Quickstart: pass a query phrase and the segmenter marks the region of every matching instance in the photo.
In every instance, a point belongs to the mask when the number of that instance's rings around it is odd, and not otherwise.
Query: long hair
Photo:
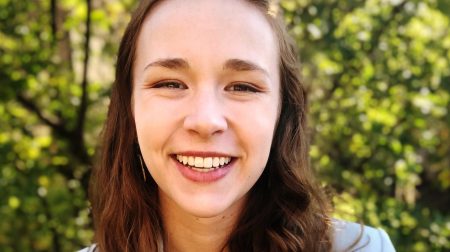
[[[267,165],[263,173],[249,193],[248,201],[238,220],[236,227],[229,236],[226,246],[230,251],[329,251],[331,247],[331,221],[329,216],[330,206],[322,190],[315,180],[309,164],[308,151],[307,116],[307,96],[299,75],[298,61],[295,46],[289,37],[282,22],[277,18],[268,14],[269,4],[267,0],[246,0],[262,11],[266,16],[278,40],[281,93],[281,109]],[[127,27],[119,48],[116,69],[116,78],[112,88],[111,99],[107,119],[104,127],[101,157],[98,166],[94,168],[91,183],[90,193],[95,230],[94,240],[101,251],[164,251],[164,231],[159,210],[159,202],[156,184],[146,169],[147,183],[143,180],[137,144],[136,129],[131,107],[132,85],[132,68],[135,57],[136,43],[143,22],[152,6],[159,1],[145,0],[140,2]]]

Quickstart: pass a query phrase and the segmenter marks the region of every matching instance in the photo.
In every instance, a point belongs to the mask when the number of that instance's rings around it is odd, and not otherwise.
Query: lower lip
[[[231,162],[224,166],[207,172],[201,172],[191,169],[177,161],[176,159],[172,158],[172,159],[175,163],[176,166],[182,175],[186,178],[192,181],[197,182],[207,183],[214,182],[226,176],[231,169],[234,163],[234,159]]]

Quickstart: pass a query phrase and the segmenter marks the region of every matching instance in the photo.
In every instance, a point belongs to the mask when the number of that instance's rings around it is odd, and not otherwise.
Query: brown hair
[[[329,215],[330,206],[321,189],[315,181],[308,160],[308,137],[306,131],[307,95],[300,80],[296,50],[286,31],[282,22],[270,15],[266,15],[279,42],[279,60],[282,106],[268,162],[263,173],[249,193],[248,201],[226,245],[230,251],[329,251],[331,247],[331,221]],[[158,0],[145,0],[140,2],[125,32],[119,48],[116,70],[116,79],[112,89],[111,100],[103,135],[101,159],[99,165],[94,169],[90,191],[95,229],[95,241],[100,251],[164,251],[164,230],[160,216],[156,183],[146,170],[147,183],[143,180],[136,137],[135,125],[131,107],[132,85],[132,69],[137,40],[141,26],[149,11]],[[267,13],[270,5],[267,0],[246,0]]]

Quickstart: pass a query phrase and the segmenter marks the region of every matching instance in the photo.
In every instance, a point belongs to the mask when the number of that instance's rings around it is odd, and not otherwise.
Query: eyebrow
[[[263,73],[268,76],[269,76],[268,72],[263,68],[255,63],[247,60],[237,59],[228,59],[223,66],[223,70],[246,71],[258,71]],[[159,59],[153,62],[152,62],[145,66],[144,71],[150,67],[161,67],[171,69],[186,69],[191,68],[189,64],[185,59],[179,58],[166,58],[162,59]]]
[[[255,63],[254,63],[250,61],[239,59],[230,59],[225,62],[223,69],[225,70],[228,69],[236,71],[258,71],[263,73],[268,76],[269,76],[268,72],[263,68]]]
[[[185,69],[190,68],[190,67],[187,61],[181,58],[167,58],[165,59],[159,59],[146,65],[144,69],[145,70],[150,67],[160,67],[172,69]]]

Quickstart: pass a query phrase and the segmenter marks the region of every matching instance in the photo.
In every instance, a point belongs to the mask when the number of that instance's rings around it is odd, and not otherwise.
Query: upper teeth
[[[188,165],[192,167],[203,168],[216,168],[220,166],[228,164],[231,160],[231,157],[201,157],[189,156],[177,155],[177,160],[185,165]]]

